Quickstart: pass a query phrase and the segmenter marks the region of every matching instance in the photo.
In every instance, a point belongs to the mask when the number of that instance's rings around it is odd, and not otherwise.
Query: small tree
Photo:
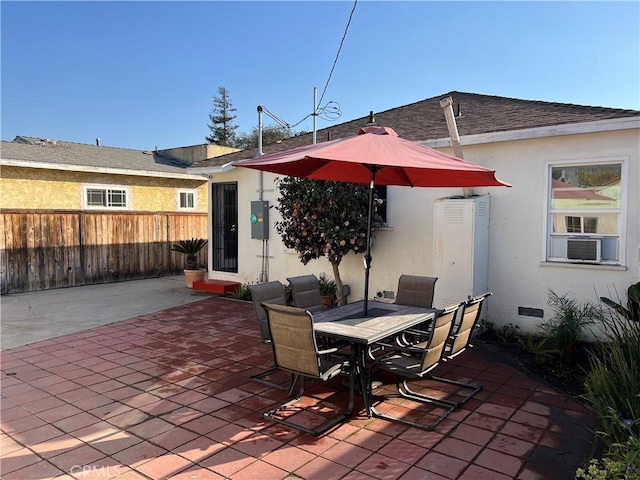
[[[213,103],[213,107],[209,117],[211,124],[207,124],[212,134],[206,137],[207,143],[225,146],[234,146],[236,137],[235,131],[239,127],[233,124],[233,121],[237,116],[232,114],[237,110],[233,106],[226,87],[218,87],[218,95],[214,96]]]
[[[344,304],[343,285],[339,271],[339,266],[344,256],[350,252],[366,254],[369,186],[351,183],[304,179],[292,177],[284,177],[277,182],[280,194],[276,208],[282,216],[282,220],[274,224],[286,247],[295,250],[303,264],[308,264],[311,260],[326,257],[332,265],[334,278],[336,282],[338,305]],[[379,215],[374,215],[374,222],[380,221]]]
[[[292,136],[290,128],[275,126],[263,126],[263,145],[271,144]],[[250,133],[242,133],[237,136],[234,146],[243,150],[258,147],[258,127],[254,127]]]

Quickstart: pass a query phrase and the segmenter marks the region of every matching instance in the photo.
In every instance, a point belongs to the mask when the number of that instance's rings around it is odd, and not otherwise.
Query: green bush
[[[626,428],[610,415],[611,409],[628,419],[640,419],[640,349],[640,323],[626,320],[603,311],[602,320],[604,340],[598,343],[597,348],[590,356],[590,370],[585,381],[585,397],[591,403],[607,435],[608,443],[619,443],[625,441],[628,433]],[[635,435],[640,434],[640,427],[635,425]]]
[[[228,295],[233,298],[241,300],[251,300],[251,294],[247,284],[242,284],[231,293]]]
[[[580,305],[575,299],[568,298],[566,294],[559,296],[553,290],[549,290],[548,303],[554,312],[554,316],[550,319],[541,323],[539,327],[542,332],[549,337],[560,354],[561,360],[569,365],[575,363],[576,348],[579,341],[586,326],[592,324],[595,319],[599,317],[599,308],[589,302]]]
[[[640,478],[640,438],[637,433],[638,420],[624,418],[619,412],[616,414],[611,408],[608,417],[622,429],[625,433],[625,441],[611,443],[609,450],[602,459],[592,459],[586,468],[580,468],[576,470],[576,478],[581,478],[587,480],[604,480],[621,479],[628,480]],[[603,439],[609,435],[602,433]]]

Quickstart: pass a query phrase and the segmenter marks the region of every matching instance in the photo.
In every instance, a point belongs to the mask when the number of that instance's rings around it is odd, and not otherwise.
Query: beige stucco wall
[[[203,144],[201,145],[196,145],[183,147],[169,148],[161,151],[191,163],[239,151],[239,149],[231,147],[208,144]]]
[[[497,142],[463,146],[465,159],[496,170],[498,178],[513,184],[512,188],[474,188],[476,194],[490,194],[491,200],[488,286],[494,294],[489,301],[489,320],[498,325],[513,323],[520,326],[523,331],[534,331],[540,319],[518,315],[518,306],[544,309],[545,319],[553,315],[547,304],[548,289],[581,301],[597,301],[597,295],[612,296],[614,289],[623,294],[629,285],[640,280],[640,135],[637,129]],[[546,218],[544,203],[546,192],[545,175],[547,162],[564,161],[581,161],[605,158],[623,158],[626,165],[626,228],[623,240],[624,254],[622,267],[551,264],[544,262],[544,225]],[[373,296],[377,291],[397,289],[397,279],[401,273],[432,275],[434,270],[434,201],[441,197],[462,194],[461,189],[441,189],[388,187],[388,216],[390,228],[375,233],[370,284],[370,292]],[[258,199],[260,172],[237,168],[229,172],[212,176],[214,182],[239,182],[239,271],[238,275],[209,271],[209,278],[220,278],[252,283],[258,281],[261,269],[262,241],[250,239],[250,202]],[[270,211],[271,237],[268,243],[268,264],[269,280],[279,280],[286,284],[286,277],[306,273],[332,273],[330,263],[324,259],[313,261],[305,268],[294,254],[286,252],[272,224],[279,219],[277,211],[273,207]],[[363,297],[364,277],[362,257],[350,254],[343,261],[340,268],[343,281],[351,286],[350,302]],[[264,173],[264,199],[274,204],[278,196],[274,184],[275,175]],[[210,241],[209,259],[213,246]]]
[[[196,212],[207,212],[208,198],[206,181],[163,178],[119,175],[27,168],[23,167],[3,166],[0,172],[0,209],[66,209],[77,210],[82,208],[83,186],[91,185],[127,187],[129,194],[129,211],[178,211],[177,192],[181,189],[194,189],[196,193]]]

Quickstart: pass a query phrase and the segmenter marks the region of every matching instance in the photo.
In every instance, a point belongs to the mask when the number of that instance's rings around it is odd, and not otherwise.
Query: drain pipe
[[[452,97],[447,97],[447,98],[440,100],[440,105],[443,109],[449,133],[454,154],[457,158],[464,159],[461,145],[452,105],[453,101]],[[474,195],[472,189],[464,186],[462,195],[466,197]]]
[[[268,281],[268,240],[264,239],[262,241],[262,256],[261,271],[259,277],[259,282],[263,283]],[[255,157],[260,157],[264,155],[262,147],[263,134],[262,113],[264,108],[260,105],[257,106],[258,118],[258,149]],[[259,200],[263,202],[264,182],[264,176],[263,171],[259,171]]]

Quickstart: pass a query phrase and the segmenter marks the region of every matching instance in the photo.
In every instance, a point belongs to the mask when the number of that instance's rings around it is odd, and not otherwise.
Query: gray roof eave
[[[79,172],[134,176],[191,180],[206,180],[206,177],[201,174],[188,174],[141,170],[100,167],[73,165],[43,162],[37,162],[4,158],[0,158],[0,165],[8,166],[56,170]]]

